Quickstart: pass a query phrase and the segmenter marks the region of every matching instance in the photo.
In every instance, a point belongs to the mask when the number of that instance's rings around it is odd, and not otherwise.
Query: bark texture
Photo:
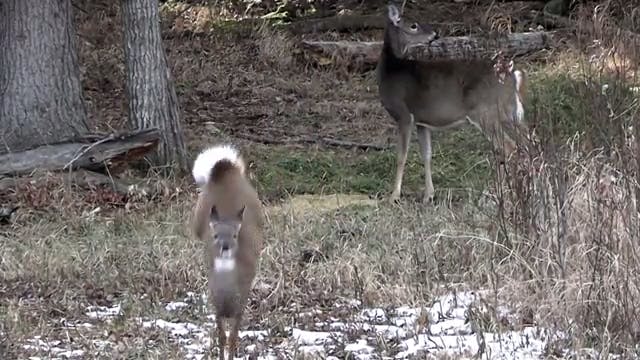
[[[91,135],[72,142],[62,142],[57,144],[42,146],[22,152],[13,152],[8,154],[0,155],[0,175],[22,175],[31,173],[36,170],[52,171],[84,169],[95,171],[105,171],[107,168],[110,175],[115,175],[127,166],[129,162],[141,157],[156,147],[160,137],[158,129],[148,129],[131,133],[119,134],[114,134],[101,138]]]
[[[148,157],[153,166],[174,166],[183,171],[187,168],[186,153],[179,116],[180,110],[161,35],[158,0],[122,0],[122,9],[124,28],[124,48],[127,76],[127,89],[129,105],[129,121],[132,128],[137,129],[158,128],[161,132],[161,141],[156,152]]]
[[[400,58],[422,61],[465,59],[480,59],[491,58],[497,51],[501,51],[504,56],[511,57],[528,53],[549,47],[551,40],[550,33],[542,32],[532,32],[530,33],[515,33],[496,38],[484,37],[470,37],[466,36],[441,38],[428,43],[395,44],[393,48],[396,56]],[[382,41],[365,42],[347,41],[315,41],[303,40],[301,46],[306,50],[332,57],[344,58],[354,62],[359,61],[365,64],[377,64],[382,48]]]
[[[427,44],[418,42],[403,44],[393,44],[396,57],[412,60],[425,61],[443,59],[476,59],[491,58],[497,51],[501,51],[503,55],[509,57],[521,55],[540,50],[549,47],[551,40],[551,33],[543,32],[526,32],[522,33],[513,33],[505,35],[478,37],[463,36],[457,37],[447,37],[435,40]]]
[[[0,5],[0,154],[20,151],[82,135],[87,131],[87,115],[83,100],[74,34],[71,0],[1,0]]]

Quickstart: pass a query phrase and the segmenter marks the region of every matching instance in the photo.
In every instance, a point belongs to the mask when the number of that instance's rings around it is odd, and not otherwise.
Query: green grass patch
[[[567,72],[556,71],[548,72],[543,70],[530,74],[530,89],[525,109],[528,122],[537,126],[539,136],[556,144],[565,143],[568,139],[576,134],[582,134],[584,138],[589,140],[594,147],[607,146],[611,144],[612,139],[622,139],[624,129],[633,123],[633,119],[638,108],[637,95],[631,89],[632,85],[618,78],[601,74],[584,74],[578,75]]]
[[[253,161],[253,172],[256,178],[255,182],[261,195],[270,198],[281,198],[287,195],[340,193],[351,194],[388,194],[393,183],[396,166],[396,149],[364,152],[328,149],[321,150],[305,149],[294,149],[270,146],[251,149],[247,159]],[[434,134],[434,156],[432,162],[433,181],[437,191],[441,190],[478,189],[484,185],[490,174],[487,159],[489,152],[489,145],[485,138],[473,128],[467,127],[455,131],[451,131]],[[424,187],[424,166],[415,140],[410,149],[403,184],[403,193],[420,193]]]

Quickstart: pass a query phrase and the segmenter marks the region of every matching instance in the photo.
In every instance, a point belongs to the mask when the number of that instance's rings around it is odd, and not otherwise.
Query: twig
[[[234,136],[255,142],[266,144],[276,144],[280,145],[289,144],[299,143],[301,141],[297,141],[290,139],[280,139],[268,138],[255,135],[246,133],[240,134],[234,134]]]
[[[72,2],[72,7],[73,7],[85,14],[88,14],[88,11],[79,5],[74,2]]]
[[[334,139],[325,137],[318,140],[327,145],[329,145],[341,147],[345,147],[349,148],[354,147],[364,150],[372,149],[375,150],[384,150],[389,149],[393,146],[386,146],[377,144],[365,143],[359,143],[343,140]]]

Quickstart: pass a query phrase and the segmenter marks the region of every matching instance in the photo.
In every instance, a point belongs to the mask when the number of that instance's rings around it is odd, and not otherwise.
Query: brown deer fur
[[[214,305],[218,334],[219,358],[224,360],[224,349],[227,339],[224,329],[223,318],[231,319],[232,325],[228,340],[229,350],[229,359],[233,359],[237,347],[239,327],[251,287],[257,271],[259,257],[263,244],[263,208],[257,193],[245,175],[243,161],[235,150],[228,146],[218,146],[202,152],[194,164],[193,174],[201,189],[194,211],[192,226],[195,236],[206,243],[206,255],[209,272],[209,303]],[[230,259],[226,259],[221,256],[226,246],[233,251]],[[220,266],[224,261],[232,261],[234,265],[227,268]]]
[[[518,129],[526,128],[523,104],[525,92],[526,77],[524,71],[511,69],[502,82],[495,72],[494,65],[489,59],[442,59],[430,61],[418,61],[398,58],[393,51],[394,45],[401,47],[413,41],[427,43],[438,38],[431,25],[405,21],[398,6],[388,4],[383,46],[377,68],[377,78],[380,100],[384,108],[396,122],[398,131],[396,171],[391,200],[397,200],[400,196],[403,176],[409,148],[412,127],[416,125],[420,152],[424,163],[425,191],[423,201],[432,202],[434,194],[431,171],[432,148],[431,132],[457,127],[465,123],[470,123],[481,130],[499,151],[507,158],[515,152]]]

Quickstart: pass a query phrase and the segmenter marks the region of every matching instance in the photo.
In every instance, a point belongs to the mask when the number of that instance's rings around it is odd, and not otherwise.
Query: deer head
[[[415,42],[427,43],[438,38],[438,35],[432,26],[428,24],[421,24],[416,22],[406,21],[402,16],[400,9],[395,4],[389,4],[387,7],[388,12],[387,17],[387,32],[388,39],[385,39],[385,42],[389,41],[393,44],[402,48],[408,43]]]
[[[218,213],[216,206],[212,206],[210,217],[210,226],[213,239],[214,251],[214,255],[216,258],[227,259],[235,258],[238,247],[238,238],[243,218],[245,207],[243,206],[233,217],[221,217]]]

